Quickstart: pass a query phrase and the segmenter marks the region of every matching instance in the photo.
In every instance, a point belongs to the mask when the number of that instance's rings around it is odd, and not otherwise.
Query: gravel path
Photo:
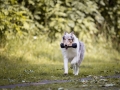
[[[32,86],[42,85],[47,84],[61,83],[71,82],[71,80],[43,80],[39,82],[36,82],[26,83],[16,84],[10,85],[0,86],[0,88],[12,88],[19,87]],[[115,75],[113,76],[99,77],[97,78],[102,79],[115,78],[120,78],[120,75]],[[87,80],[93,80],[93,77],[89,76],[88,77],[79,79],[79,81],[87,81],[85,80],[89,81]]]

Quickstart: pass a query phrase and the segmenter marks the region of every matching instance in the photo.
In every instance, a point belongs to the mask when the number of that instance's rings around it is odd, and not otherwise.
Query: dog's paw
[[[68,73],[64,73],[65,76],[69,74]]]
[[[74,76],[78,76],[78,73],[74,73]]]

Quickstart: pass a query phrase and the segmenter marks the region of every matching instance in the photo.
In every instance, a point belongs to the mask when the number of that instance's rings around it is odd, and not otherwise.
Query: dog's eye
[[[64,40],[66,40],[64,36],[63,39]]]

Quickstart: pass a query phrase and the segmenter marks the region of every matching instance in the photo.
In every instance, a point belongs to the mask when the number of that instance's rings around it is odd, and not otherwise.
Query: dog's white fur
[[[78,39],[73,33],[67,34],[69,33],[65,33],[66,36],[72,35],[74,39],[73,42],[73,43],[77,43],[77,48],[71,48],[65,49],[67,48],[61,48],[62,54],[63,54],[64,62],[64,74],[68,74],[68,62],[71,62],[71,66],[73,69],[73,73],[74,75],[78,75],[79,71],[79,68],[80,64],[84,57],[84,53],[85,49],[84,44],[80,41]],[[64,43],[63,39],[62,39],[61,43]]]

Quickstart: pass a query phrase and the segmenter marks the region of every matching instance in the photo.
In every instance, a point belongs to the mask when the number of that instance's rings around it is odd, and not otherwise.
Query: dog
[[[74,32],[68,33],[65,32],[62,38],[60,46],[61,48],[62,53],[64,60],[64,75],[68,75],[68,62],[72,63],[71,64],[71,68],[73,69],[73,73],[74,75],[78,75],[79,73],[79,67],[81,63],[84,58],[85,47],[83,42],[79,41],[78,39],[74,34]]]

